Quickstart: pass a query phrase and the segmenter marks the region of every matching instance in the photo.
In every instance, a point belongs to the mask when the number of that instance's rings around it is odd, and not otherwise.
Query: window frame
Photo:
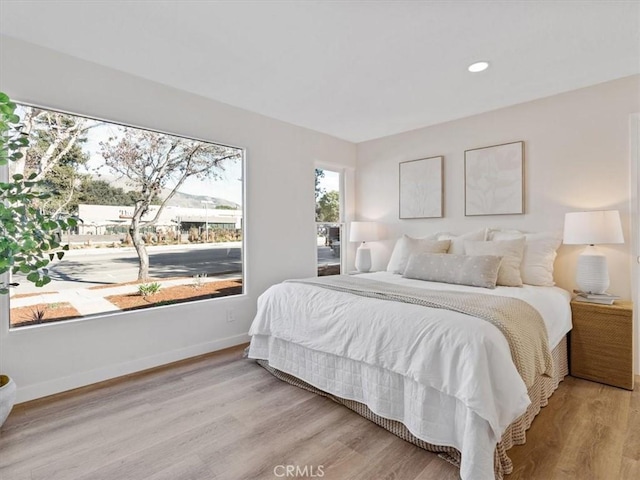
[[[87,113],[79,113],[59,108],[13,98],[12,101],[20,107],[37,108],[60,114],[76,116],[90,120],[107,123],[128,128],[132,128],[161,134],[193,141],[208,143],[239,150],[241,155],[240,166],[241,175],[242,223],[242,237],[240,249],[241,263],[242,293],[220,297],[187,301],[168,305],[160,305],[139,309],[112,311],[107,311],[64,320],[45,322],[31,325],[19,326],[12,326],[10,317],[11,305],[11,299],[15,293],[13,289],[7,295],[0,295],[0,318],[6,314],[7,322],[1,322],[0,331],[14,334],[34,329],[60,327],[79,322],[93,321],[125,315],[135,317],[137,313],[151,310],[156,311],[167,309],[174,309],[193,304],[202,304],[210,302],[227,301],[241,297],[247,297],[250,282],[247,277],[247,210],[247,148],[234,145],[230,143],[217,141],[197,136],[192,136],[153,127],[146,127],[120,120],[108,119],[104,117]],[[9,182],[10,164],[0,166],[0,182]],[[11,271],[0,275],[0,280],[9,283],[11,279]]]
[[[346,169],[343,167],[333,166],[329,164],[321,163],[314,164],[314,176],[315,174],[315,169],[330,171],[339,175],[339,215],[338,222],[319,222],[315,221],[315,239],[317,235],[318,226],[323,225],[338,225],[340,229],[340,274],[346,274],[347,243],[346,238],[347,231],[345,217],[345,183]],[[316,274],[317,276],[318,251],[316,246]],[[316,204],[314,202],[314,217]]]

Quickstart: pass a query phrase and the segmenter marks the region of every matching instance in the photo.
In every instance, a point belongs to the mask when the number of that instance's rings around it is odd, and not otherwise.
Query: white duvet
[[[249,357],[268,360],[271,365],[334,395],[365,403],[375,414],[403,422],[414,435],[430,443],[455,447],[462,452],[461,478],[475,480],[493,477],[493,452],[506,427],[525,411],[530,402],[526,388],[512,361],[507,341],[497,328],[482,319],[451,311],[363,297],[302,284],[284,283],[272,287],[259,298],[257,315],[248,333],[252,336]],[[551,350],[572,327],[568,292],[556,287],[499,287],[494,290],[413,280],[386,272],[364,274],[364,278],[430,289],[465,291],[514,297],[526,301],[539,311],[547,327]]]

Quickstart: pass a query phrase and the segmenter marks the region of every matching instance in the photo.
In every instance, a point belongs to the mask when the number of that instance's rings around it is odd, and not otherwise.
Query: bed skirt
[[[530,427],[533,420],[543,407],[547,405],[549,398],[568,373],[567,341],[566,336],[552,352],[555,373],[553,377],[538,376],[536,380],[528,392],[531,402],[525,413],[515,420],[504,433],[501,440],[497,445],[494,455],[494,468],[496,480],[503,480],[505,474],[513,472],[513,465],[506,451],[513,446],[525,444],[526,438],[526,430]],[[374,413],[365,405],[359,402],[334,396],[316,388],[294,376],[271,367],[266,360],[256,360],[259,364],[276,377],[290,384],[329,398],[343,405],[399,437],[415,445],[428,451],[438,453],[443,458],[456,466],[460,465],[460,453],[456,448],[431,444],[416,437],[400,422],[382,417]]]

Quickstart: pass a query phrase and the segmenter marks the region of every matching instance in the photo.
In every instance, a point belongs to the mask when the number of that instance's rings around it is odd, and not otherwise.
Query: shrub
[[[47,308],[45,307],[43,308],[37,308],[33,310],[32,311],[31,317],[31,321],[36,322],[42,322],[44,319],[46,312]]]
[[[199,289],[203,286],[204,280],[207,276],[206,272],[201,274],[198,274],[194,275],[193,280],[193,285],[195,289]]]
[[[195,227],[191,227],[188,232],[188,238],[189,242],[193,243],[198,241],[199,239],[199,233],[197,228]]]
[[[158,282],[154,282],[154,283],[147,284],[143,284],[139,285],[138,289],[138,293],[142,296],[145,297],[154,295],[160,291],[161,287],[161,286]]]

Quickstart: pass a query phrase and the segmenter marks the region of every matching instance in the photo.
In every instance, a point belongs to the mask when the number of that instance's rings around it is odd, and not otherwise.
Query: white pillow
[[[524,233],[516,231],[492,231],[489,238],[497,240],[506,240],[521,237],[525,237],[525,246],[522,263],[520,268],[523,283],[538,286],[554,286],[555,284],[553,277],[554,263],[557,253],[556,253],[562,242],[562,236],[561,232]]]
[[[465,255],[465,241],[486,241],[487,229],[483,229],[481,230],[475,231],[460,235],[456,235],[448,233],[439,233],[435,236],[437,240],[450,240],[451,242],[448,253],[452,254]]]
[[[523,258],[525,242],[524,237],[508,240],[474,241],[465,241],[465,250],[468,255],[490,255],[502,257],[497,282],[498,285],[518,287],[523,286],[520,270],[520,266]]]
[[[387,267],[388,272],[403,274],[410,256],[414,253],[446,253],[450,243],[449,241],[436,241],[434,235],[423,238],[413,238],[405,234],[397,241]]]

